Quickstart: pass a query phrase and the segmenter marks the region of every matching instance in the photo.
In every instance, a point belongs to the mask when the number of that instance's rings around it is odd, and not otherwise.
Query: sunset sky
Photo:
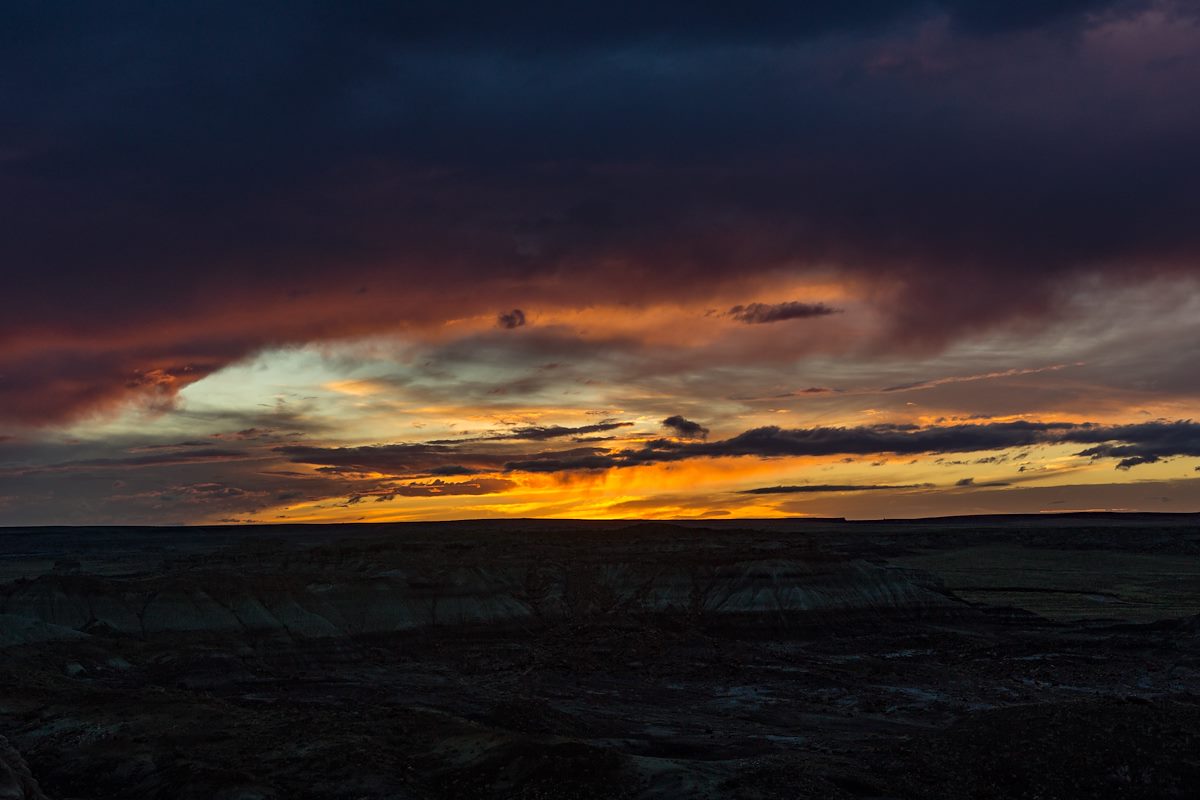
[[[1200,3],[1111,0],[724,3],[206,2],[53,3],[14,0],[0,14],[0,524],[149,524],[527,517],[638,518],[841,516],[857,518],[1093,509],[1200,511],[1200,284]]]

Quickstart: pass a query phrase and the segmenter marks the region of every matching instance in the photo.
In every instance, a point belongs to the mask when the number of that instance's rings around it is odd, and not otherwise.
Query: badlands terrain
[[[516,521],[336,526],[0,529],[0,798],[280,798],[1194,798],[1200,783],[1200,515],[1081,515],[858,523],[796,520],[667,523]]]

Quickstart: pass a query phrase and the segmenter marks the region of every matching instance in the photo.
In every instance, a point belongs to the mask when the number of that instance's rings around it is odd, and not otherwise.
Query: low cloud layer
[[[888,424],[850,428],[785,429],[773,426],[754,429],[722,441],[684,444],[665,440],[650,443],[643,449],[616,454],[615,465],[625,465],[701,457],[757,456],[762,457],[852,455],[907,455],[969,452],[1067,444],[1097,444],[1076,453],[1093,459],[1120,458],[1119,469],[1171,457],[1200,455],[1200,424],[1188,420],[1127,425],[1104,425],[1095,423],[1039,422],[1022,421],[967,425],[921,426],[910,424]]]
[[[1094,459],[1119,459],[1118,469],[1178,456],[1200,456],[1200,424],[1189,420],[1125,425],[1061,422],[1011,422],[933,426],[886,424],[872,426],[787,429],[772,426],[752,429],[720,441],[653,440],[638,448],[610,449],[599,447],[580,447],[518,454],[480,451],[438,443],[399,444],[352,448],[282,447],[277,450],[294,461],[333,470],[402,474],[427,473],[435,469],[493,470],[509,472],[563,472],[619,468],[696,459],[740,457],[772,458],[847,455],[923,455],[988,451],[1058,445],[1091,445],[1076,454]],[[960,485],[972,485],[973,479],[966,477]]]
[[[937,503],[998,503],[976,497],[1059,482],[1095,463],[1124,470],[1173,459],[1200,458],[1200,423],[1186,420],[1114,425],[1057,421],[1026,421],[933,425],[885,424],[864,426],[789,428],[762,426],[715,440],[682,437],[647,439],[628,420],[610,419],[590,425],[517,426],[463,438],[346,446],[304,443],[270,427],[240,428],[199,439],[130,442],[111,455],[101,442],[48,445],[12,440],[0,444],[0,499],[10,519],[36,519],[53,500],[59,520],[136,522],[257,517],[262,521],[326,514],[375,515],[406,501],[423,504],[413,514],[481,498],[493,510],[509,501],[567,516],[580,514],[579,498],[567,489],[577,482],[599,491],[611,479],[619,505],[606,507],[615,512],[663,513],[661,508],[737,510],[739,502],[761,511],[809,508],[807,502],[826,514],[839,510],[832,499],[840,496],[846,510],[868,508],[886,516],[886,506],[856,498],[909,498],[899,507],[915,509],[963,509]],[[582,444],[578,433],[599,427],[618,438]],[[537,506],[540,493],[563,490],[570,499]],[[667,501],[655,498],[679,466],[680,477]],[[780,483],[754,486],[778,462]],[[733,480],[722,489],[702,488],[706,480]],[[1187,487],[1154,495],[1190,497]],[[643,483],[652,493],[634,500]],[[1106,503],[1100,494],[1091,507]],[[1022,497],[1049,497],[1027,492]]]

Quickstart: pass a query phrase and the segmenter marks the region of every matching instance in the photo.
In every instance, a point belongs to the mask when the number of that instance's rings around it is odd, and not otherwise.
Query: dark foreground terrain
[[[1200,785],[1200,517],[1094,515],[889,523],[761,522],[668,524],[501,522],[342,527],[175,529],[6,529],[0,536],[0,798],[845,798],[1191,798]]]

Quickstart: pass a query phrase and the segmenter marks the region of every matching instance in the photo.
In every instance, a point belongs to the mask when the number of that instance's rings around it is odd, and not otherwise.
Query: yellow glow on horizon
[[[417,497],[400,495],[380,502],[373,495],[349,505],[344,495],[276,506],[254,515],[259,522],[402,521],[408,519],[451,519],[530,516],[586,519],[699,517],[709,515],[735,517],[779,517],[803,515],[796,505],[836,497],[843,516],[854,516],[859,500],[868,498],[855,492],[748,494],[747,489],[785,485],[874,485],[909,487],[883,490],[892,494],[935,493],[945,496],[982,490],[995,491],[1010,488],[1101,485],[1129,480],[1128,473],[1114,473],[1112,461],[1095,462],[1077,455],[1079,444],[1048,447],[911,457],[885,456],[837,456],[770,458],[742,457],[697,459],[603,470],[560,473],[498,472],[449,481],[453,483],[500,479],[512,482],[510,489],[488,494],[459,494],[452,491]],[[1140,466],[1136,480],[1170,480],[1179,478],[1180,466],[1170,462]],[[402,485],[419,485],[421,480],[392,477],[372,471],[359,477]],[[1019,461],[1011,457],[1028,450],[1028,458]],[[974,483],[958,485],[968,477]]]

